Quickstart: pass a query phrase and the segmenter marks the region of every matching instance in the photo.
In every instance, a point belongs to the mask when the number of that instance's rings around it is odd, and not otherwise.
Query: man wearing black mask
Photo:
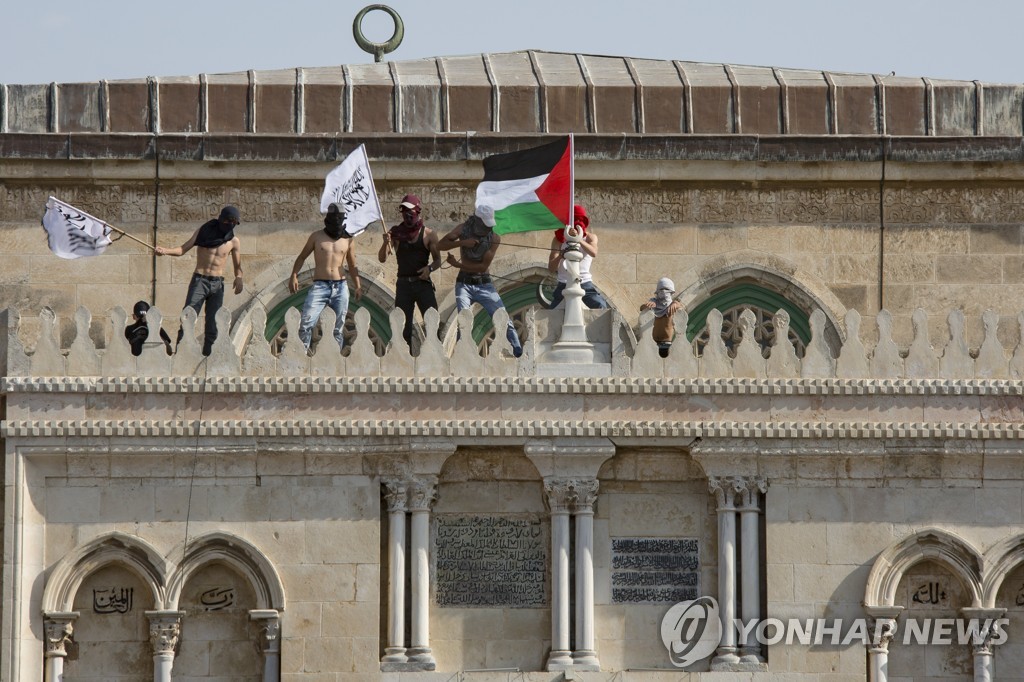
[[[386,262],[388,254],[394,251],[398,267],[396,287],[395,306],[405,312],[405,322],[403,337],[407,344],[411,344],[414,308],[419,307],[421,316],[430,308],[438,309],[435,290],[429,274],[442,266],[436,233],[424,224],[420,216],[421,202],[417,196],[409,194],[404,196],[398,208],[402,215],[402,222],[383,234],[383,243],[378,252],[378,260],[382,263]],[[433,262],[428,264],[431,257]]]
[[[309,254],[314,253],[314,282],[308,291],[302,311],[298,334],[308,352],[311,342],[312,330],[325,306],[330,305],[337,316],[333,336],[341,349],[344,345],[343,331],[349,306],[349,291],[343,266],[347,263],[349,276],[354,280],[356,301],[360,300],[362,295],[361,282],[355,260],[355,250],[352,238],[345,230],[345,214],[342,206],[332,202],[324,219],[324,229],[312,232],[295,260],[288,287],[293,294],[299,291],[298,273]]]
[[[240,241],[232,232],[240,223],[240,212],[236,207],[228,205],[222,209],[218,218],[206,222],[181,246],[173,248],[155,247],[156,255],[182,256],[196,246],[197,261],[196,267],[189,285],[185,307],[192,307],[198,315],[205,303],[205,319],[203,353],[208,357],[218,333],[215,318],[217,312],[223,304],[224,294],[224,270],[228,257],[231,257],[235,276],[233,287],[235,295],[243,291],[243,277],[240,253]],[[177,339],[179,343],[183,333],[180,328]]]

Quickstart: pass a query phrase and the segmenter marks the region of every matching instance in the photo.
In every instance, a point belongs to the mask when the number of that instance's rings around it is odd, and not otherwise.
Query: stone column
[[[547,663],[547,671],[564,670],[572,667],[573,661],[570,649],[569,536],[569,513],[574,494],[571,482],[563,479],[545,479],[546,499],[550,510],[551,518],[552,603],[551,608],[552,621],[551,650]]]
[[[411,636],[410,647],[406,653],[410,662],[419,664],[423,670],[434,670],[436,666],[429,644],[429,602],[430,586],[429,531],[430,509],[436,497],[437,487],[437,477],[419,477],[409,484],[409,510],[411,514],[411,614]]]
[[[989,609],[968,607],[961,609],[962,617],[969,620],[975,619],[981,623],[982,627],[977,634],[972,635],[972,643],[974,670],[974,682],[990,682],[995,679],[994,664],[993,639],[1000,634],[1000,627],[996,621],[1005,615],[1006,609]]]
[[[67,654],[66,646],[72,641],[73,633],[73,623],[79,617],[79,612],[49,612],[44,614],[45,656],[45,682],[63,682],[63,664]]]
[[[258,626],[258,646],[264,659],[262,682],[280,682],[280,615],[278,611],[273,609],[249,610],[250,620]]]
[[[574,666],[577,670],[600,671],[600,663],[596,653],[594,629],[594,580],[593,557],[594,542],[593,521],[594,508],[600,483],[595,479],[585,479],[573,482],[576,491],[573,508],[576,527],[575,549],[576,569],[575,649],[573,653]]]
[[[887,682],[887,669],[888,647],[895,635],[897,628],[896,619],[892,617],[875,618],[872,624],[872,640],[868,648],[869,656],[869,682]]]
[[[180,639],[182,611],[146,611],[145,614],[149,620],[150,626],[150,640],[153,650],[154,672],[154,682],[171,682],[171,675],[175,653]]]
[[[736,517],[735,496],[744,489],[741,481],[731,476],[709,478],[709,489],[716,497],[718,518],[718,597],[720,616],[722,624],[722,639],[712,663],[712,669],[726,669],[741,662],[737,652],[736,632],[733,623],[736,616]]]
[[[389,533],[388,554],[389,568],[388,595],[387,644],[382,662],[387,663],[403,663],[407,661],[404,637],[405,625],[404,621],[405,603],[404,595],[405,573],[405,519],[407,503],[407,486],[405,482],[393,480],[384,481],[386,502],[389,515]]]
[[[761,620],[760,605],[760,562],[759,531],[760,495],[766,491],[767,479],[755,477],[745,477],[743,481],[743,488],[740,494],[742,503],[740,509],[741,527],[740,542],[742,565],[741,586],[742,604],[741,617],[745,624]],[[754,627],[746,630],[745,641],[741,643],[741,662],[757,664],[766,662],[754,634]]]

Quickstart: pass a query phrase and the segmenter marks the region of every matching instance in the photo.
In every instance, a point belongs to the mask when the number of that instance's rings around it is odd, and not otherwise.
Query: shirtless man
[[[493,283],[488,269],[501,242],[500,236],[493,232],[495,222],[493,209],[488,206],[479,206],[474,214],[441,239],[438,245],[440,250],[447,251],[459,247],[461,259],[449,252],[447,262],[460,270],[455,281],[456,306],[459,311],[470,307],[474,302],[478,303],[492,316],[497,309],[505,307]],[[517,359],[524,351],[512,321],[508,321],[506,336]]]
[[[208,356],[217,337],[216,314],[223,304],[224,294],[224,270],[227,259],[231,257],[235,276],[233,286],[234,294],[240,294],[243,289],[243,277],[240,252],[240,241],[233,233],[233,229],[240,224],[240,212],[235,206],[224,206],[218,218],[206,222],[181,246],[173,248],[155,247],[156,255],[182,256],[196,246],[196,267],[189,285],[185,307],[192,307],[198,315],[205,303],[205,323],[203,355]],[[181,340],[184,331],[179,329],[177,341]]]
[[[352,239],[344,229],[345,217],[343,209],[339,204],[332,203],[324,220],[325,228],[312,233],[295,260],[289,283],[290,292],[295,293],[299,290],[298,273],[310,253],[314,253],[314,282],[308,291],[302,311],[299,332],[300,339],[308,351],[311,342],[312,330],[325,306],[330,305],[336,314],[334,337],[341,349],[344,345],[343,331],[348,310],[349,294],[343,267],[347,263],[348,270],[355,283],[355,296],[357,301],[361,299],[362,291],[361,282],[355,261],[355,251]]]

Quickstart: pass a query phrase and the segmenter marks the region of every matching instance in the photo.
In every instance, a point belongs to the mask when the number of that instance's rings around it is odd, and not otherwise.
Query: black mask
[[[342,213],[329,212],[324,219],[324,230],[329,237],[335,240],[344,237],[349,237],[345,230],[345,215]]]

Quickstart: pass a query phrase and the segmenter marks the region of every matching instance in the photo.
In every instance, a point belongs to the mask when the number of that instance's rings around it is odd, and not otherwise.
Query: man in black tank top
[[[419,307],[421,316],[429,309],[438,307],[433,284],[429,274],[442,266],[436,233],[424,225],[420,218],[421,202],[417,196],[409,194],[405,196],[398,207],[404,219],[383,235],[383,243],[378,252],[379,262],[385,263],[389,254],[394,252],[398,267],[395,306],[405,312],[405,324],[403,334],[406,343],[411,343],[414,307]]]

